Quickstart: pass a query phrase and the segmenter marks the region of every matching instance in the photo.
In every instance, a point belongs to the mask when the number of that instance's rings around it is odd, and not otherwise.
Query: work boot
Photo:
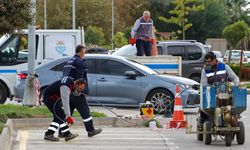
[[[63,137],[65,137],[65,141],[68,141],[73,139],[79,136],[77,135],[79,134],[74,134],[70,133],[66,136]]]
[[[102,129],[95,129],[91,132],[88,132],[88,137],[92,137],[102,132]]]
[[[56,137],[52,134],[50,134],[46,135],[45,133],[44,140],[53,141],[59,141],[59,138]]]
[[[58,138],[65,138],[65,135],[63,133],[59,132],[58,134]]]

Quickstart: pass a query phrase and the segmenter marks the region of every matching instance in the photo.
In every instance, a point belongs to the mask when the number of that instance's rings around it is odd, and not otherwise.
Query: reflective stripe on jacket
[[[215,71],[211,69],[212,70],[205,69],[206,74],[207,78],[207,83],[211,85],[212,84],[218,82],[227,82],[228,80],[227,71],[226,73],[225,64],[223,63],[219,63],[218,62],[217,67]]]

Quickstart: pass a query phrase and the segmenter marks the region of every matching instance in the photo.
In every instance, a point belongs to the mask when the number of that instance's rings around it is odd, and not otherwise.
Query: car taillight
[[[21,79],[26,79],[27,75],[28,74],[22,73],[18,73],[18,77]]]
[[[247,62],[247,58],[243,58],[243,62]]]

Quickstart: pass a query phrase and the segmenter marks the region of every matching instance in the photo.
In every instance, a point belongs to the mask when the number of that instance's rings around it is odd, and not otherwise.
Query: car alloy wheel
[[[147,100],[151,102],[153,105],[155,113],[164,113],[166,110],[167,109],[171,111],[172,113],[173,107],[173,98],[172,94],[168,91],[164,89],[155,89],[157,90],[153,90],[148,96]]]

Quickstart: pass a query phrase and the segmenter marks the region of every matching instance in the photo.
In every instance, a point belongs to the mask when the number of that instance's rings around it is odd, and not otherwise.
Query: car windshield
[[[113,55],[124,56],[135,55],[136,51],[134,46],[128,45],[122,47],[121,48],[112,54]]]
[[[250,52],[245,52],[246,55],[249,59],[250,57]]]
[[[0,39],[0,45],[2,45],[7,39],[8,41],[9,35],[3,35]]]
[[[208,46],[204,46],[204,48],[207,54],[210,50],[210,47]]]
[[[231,56],[234,57],[240,57],[241,56],[241,52],[239,51],[232,51]],[[227,56],[229,56],[229,50],[226,55]]]
[[[153,75],[159,74],[157,72],[144,65],[141,64],[133,60],[127,59],[127,60],[135,66],[150,74],[155,74]]]

